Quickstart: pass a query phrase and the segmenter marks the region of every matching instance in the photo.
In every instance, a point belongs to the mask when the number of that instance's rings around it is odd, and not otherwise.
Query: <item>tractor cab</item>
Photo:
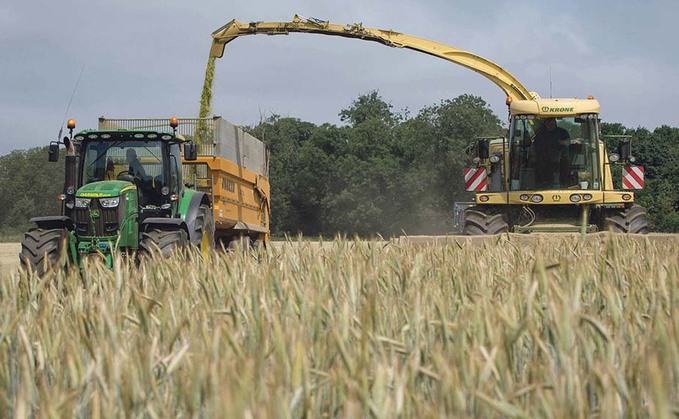
[[[79,154],[81,162],[77,176],[78,184],[82,187],[93,183],[118,180],[135,185],[138,196],[138,203],[141,214],[155,217],[170,216],[177,208],[178,194],[182,191],[180,145],[182,140],[172,135],[155,132],[128,132],[124,131],[106,132],[92,132],[77,134],[75,139],[81,141]]]

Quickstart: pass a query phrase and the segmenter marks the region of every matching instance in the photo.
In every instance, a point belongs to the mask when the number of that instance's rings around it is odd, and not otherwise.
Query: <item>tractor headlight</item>
[[[75,207],[78,208],[89,208],[91,201],[91,199],[87,198],[76,198],[75,203]]]
[[[107,198],[99,198],[99,203],[101,207],[106,208],[113,208],[118,206],[120,201],[120,197],[118,196],[119,197]]]
[[[574,194],[569,197],[569,200],[574,203],[580,202],[581,201],[581,197],[580,195]]]
[[[498,163],[500,160],[500,155],[496,154],[494,154],[489,157],[489,161],[492,163]]]
[[[619,154],[615,153],[611,153],[609,156],[609,160],[612,162],[618,162],[620,158]]]

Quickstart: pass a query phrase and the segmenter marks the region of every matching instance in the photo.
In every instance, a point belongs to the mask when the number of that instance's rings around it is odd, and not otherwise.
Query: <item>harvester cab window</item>
[[[510,190],[577,189],[595,189],[599,187],[599,167],[597,149],[598,145],[597,128],[597,119],[593,117],[571,118],[556,118],[518,117],[514,116],[511,126],[510,161],[511,172]]]

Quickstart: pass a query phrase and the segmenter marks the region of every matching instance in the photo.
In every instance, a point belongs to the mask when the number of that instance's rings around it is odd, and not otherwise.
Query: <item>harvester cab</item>
[[[181,146],[184,145],[184,160],[196,160],[195,143],[186,141],[175,132],[177,123],[174,117],[170,122],[173,132],[153,130],[86,130],[73,135],[74,121],[69,121],[70,137],[65,137],[63,145],[72,146],[66,157],[64,191],[57,198],[62,201],[62,214],[58,216],[39,217],[31,219],[38,227],[25,234],[20,258],[23,265],[34,269],[41,274],[64,259],[80,267],[87,258],[102,259],[111,268],[113,253],[132,254],[139,250],[149,252],[159,249],[165,256],[176,248],[185,246],[190,242],[201,243],[202,235],[214,236],[214,223],[204,221],[211,219],[210,200],[206,194],[184,187],[182,179],[182,159]],[[49,149],[49,161],[57,161],[59,154],[59,143],[52,142]],[[201,216],[201,226],[195,226],[197,216]]]

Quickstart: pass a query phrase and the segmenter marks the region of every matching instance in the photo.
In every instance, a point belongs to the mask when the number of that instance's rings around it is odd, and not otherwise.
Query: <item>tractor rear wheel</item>
[[[605,219],[605,228],[609,231],[616,233],[631,234],[648,234],[648,223],[645,209],[641,206],[634,203],[631,207],[613,214]]]
[[[207,205],[201,205],[198,210],[193,237],[193,245],[197,247],[200,251],[201,255],[205,258],[214,247],[215,239],[215,226],[213,212]]]
[[[62,228],[52,229],[43,229],[37,228],[26,233],[21,244],[21,251],[19,255],[21,266],[25,269],[32,269],[39,277],[50,271],[65,268],[68,259],[64,253],[68,242],[68,231]]]
[[[464,235],[494,235],[508,231],[508,224],[504,214],[487,214],[479,210],[470,208],[465,211],[465,218],[463,232]]]
[[[159,253],[164,258],[170,257],[174,251],[183,249],[186,247],[188,240],[186,232],[183,230],[166,230],[154,229],[150,231],[142,233],[142,238],[139,245],[140,251],[143,254],[150,255],[155,253]]]

